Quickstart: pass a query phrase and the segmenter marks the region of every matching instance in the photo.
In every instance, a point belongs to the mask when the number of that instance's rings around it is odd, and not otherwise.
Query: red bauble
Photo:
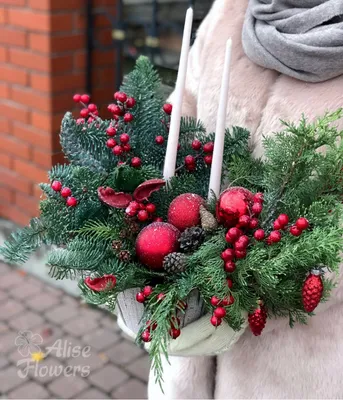
[[[137,215],[137,217],[139,221],[144,222],[148,220],[149,219],[149,215],[147,211],[145,210],[140,210]]]
[[[113,148],[112,152],[114,155],[119,156],[123,153],[123,148],[122,150],[121,146],[117,145]]]
[[[77,103],[79,103],[81,100],[81,95],[79,94],[75,94],[73,97],[73,101]]]
[[[173,328],[172,327],[169,331],[170,336],[175,340],[176,339],[180,336],[181,332],[181,330],[179,329]]]
[[[88,105],[88,110],[93,113],[97,111],[97,106],[94,104],[92,103]]]
[[[152,203],[150,203],[146,205],[146,211],[150,214],[154,214],[156,211],[156,206]]]
[[[112,138],[111,138],[107,140],[106,145],[109,148],[114,148],[117,144],[116,140]]]
[[[185,164],[187,165],[191,165],[195,163],[196,162],[195,157],[191,155],[187,155],[184,160]]]
[[[264,197],[263,193],[262,193],[259,192],[255,194],[253,200],[254,203],[263,203],[264,199]]]
[[[227,284],[230,289],[233,287],[233,282],[229,277],[227,280]]]
[[[84,94],[80,97],[82,98],[80,99],[83,103],[88,104],[90,101],[90,96],[86,94]]]
[[[258,215],[262,212],[263,208],[262,203],[254,203],[251,209],[254,215]]]
[[[239,218],[238,225],[240,227],[248,227],[250,223],[250,217],[247,215],[243,215]]]
[[[89,113],[89,112],[88,108],[85,108],[80,111],[80,115],[83,119],[84,118],[88,117]]]
[[[218,318],[224,318],[226,315],[226,311],[224,307],[217,307],[214,311],[214,316],[216,316]]]
[[[252,203],[253,195],[250,191],[240,187],[233,187],[224,191],[221,195],[217,204],[216,211],[217,218],[220,223],[228,227],[232,227],[237,225],[239,218],[243,215],[247,215],[250,207]]]
[[[273,229],[276,230],[280,230],[284,227],[283,226],[278,219],[274,221],[273,225]]]
[[[267,318],[267,313],[264,307],[260,306],[259,308],[255,310],[252,314],[249,314],[248,319],[249,325],[252,332],[255,336],[260,336],[266,324]]]
[[[242,251],[236,250],[235,253],[236,258],[239,259],[243,259],[247,256],[247,252],[244,250]]]
[[[302,217],[300,218],[296,221],[296,227],[302,231],[308,229],[309,227],[309,221],[305,218]]]
[[[272,243],[277,243],[281,241],[282,237],[281,233],[279,232],[281,231],[272,231],[269,236],[267,240]]]
[[[210,165],[211,165],[213,160],[213,156],[211,155],[206,155],[205,154],[204,159],[205,164]]]
[[[136,242],[136,254],[141,263],[153,269],[163,269],[163,259],[169,254],[178,250],[179,246],[178,240],[180,236],[179,230],[172,225],[167,223],[161,223],[157,222],[149,225],[142,230],[138,236]]]
[[[190,193],[185,193],[175,198],[170,205],[168,212],[168,222],[174,226],[181,231],[183,231],[188,228],[196,226],[200,224],[200,206],[204,204],[204,199],[198,195]]]
[[[242,231],[239,229],[235,227],[229,229],[226,235],[226,241],[230,243],[233,243],[238,240],[241,235],[242,235]]]
[[[259,224],[259,220],[256,218],[251,218],[249,225],[250,230],[251,229],[255,229],[257,228]]]
[[[134,118],[132,114],[130,113],[126,113],[124,116],[124,122],[128,123],[133,121]]]
[[[302,291],[302,296],[304,308],[305,312],[312,312],[318,305],[322,297],[323,291],[323,284],[321,275],[316,275],[311,273],[306,279],[303,286]]]
[[[213,142],[209,142],[207,143],[203,146],[203,149],[206,154],[207,153],[213,153],[214,149],[214,144]]]
[[[212,316],[210,320],[211,324],[216,327],[220,325],[221,325],[222,321],[222,319],[215,316]]]
[[[110,274],[111,275],[105,275],[102,277],[95,278],[93,279],[90,277],[85,278],[84,282],[90,289],[94,291],[99,292],[107,290],[110,290],[114,288],[116,284],[116,278],[115,276]]]

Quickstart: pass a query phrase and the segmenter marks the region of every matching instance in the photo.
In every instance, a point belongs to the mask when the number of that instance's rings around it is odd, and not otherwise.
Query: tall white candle
[[[226,121],[226,116],[229,90],[230,72],[230,65],[232,44],[232,40],[228,39],[226,46],[226,50],[224,68],[223,72],[221,89],[219,106],[218,107],[218,111],[216,127],[214,148],[209,188],[209,193],[208,198],[210,199],[213,191],[218,198],[220,194],[222,171],[225,135]]]
[[[169,180],[175,173],[177,154],[177,149],[179,140],[179,136],[181,117],[182,104],[183,100],[189,53],[193,19],[193,8],[188,8],[186,15],[185,24],[184,28],[179,68],[175,89],[173,100],[173,108],[171,117],[169,134],[164,167],[164,179]]]

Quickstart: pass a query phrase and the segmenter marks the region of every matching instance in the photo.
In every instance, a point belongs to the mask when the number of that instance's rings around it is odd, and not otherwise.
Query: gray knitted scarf
[[[301,80],[311,82],[318,82],[327,80],[343,74],[343,0],[250,0],[243,28],[243,45],[245,53],[255,63]]]

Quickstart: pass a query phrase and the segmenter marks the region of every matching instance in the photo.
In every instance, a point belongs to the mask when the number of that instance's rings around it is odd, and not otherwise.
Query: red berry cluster
[[[153,216],[156,211],[156,207],[153,203],[143,204],[145,203],[140,203],[136,201],[131,201],[127,208],[126,209],[126,214],[130,217],[135,217],[141,222],[145,222],[153,217]]]
[[[170,327],[169,333],[172,338],[172,339],[176,339],[180,336],[181,332],[180,327],[180,319],[177,317],[172,317],[170,323],[171,329]]]
[[[111,104],[108,106],[108,110],[112,113],[113,117],[114,120],[119,121],[120,117],[124,117],[121,119],[125,122],[123,123],[128,123],[132,122],[134,118],[133,116],[128,110],[134,107],[136,103],[136,100],[132,97],[128,97],[126,93],[122,92],[117,92],[115,93],[114,94],[114,99],[118,102],[115,104],[116,103]]]
[[[76,93],[73,97],[74,102],[79,103],[83,107],[80,111],[80,117],[77,121],[78,124],[83,124],[87,118],[87,122],[90,123],[96,120],[99,114],[98,108],[95,104],[91,103],[90,102],[90,96],[86,94],[81,95]]]
[[[223,318],[226,316],[227,312],[225,308],[233,304],[235,300],[233,296],[231,294],[229,298],[227,298],[221,299],[216,296],[212,296],[211,300],[210,300],[213,307],[215,307],[213,313],[213,314],[210,320],[211,324],[216,327],[220,325],[221,325]],[[230,289],[232,288],[233,283],[231,279],[227,279],[227,282]]]
[[[199,153],[195,156],[191,155],[187,155],[184,160],[185,168],[189,171],[191,172],[196,170],[196,164],[197,160],[199,160],[203,159],[203,160],[207,165],[211,165],[212,163],[213,156],[212,156],[214,148],[214,144],[213,142],[209,142],[203,145],[202,144],[199,139],[195,139],[192,143],[192,149]]]
[[[61,197],[65,198],[66,200],[66,205],[69,207],[75,207],[78,203],[77,199],[75,197],[71,196],[72,192],[70,188],[66,187],[63,187],[61,182],[56,180],[52,182],[51,187],[55,192],[60,192]]]
[[[145,286],[142,291],[137,293],[136,298],[137,302],[142,303],[144,303],[148,297],[150,297],[153,292],[153,288],[150,286]]]

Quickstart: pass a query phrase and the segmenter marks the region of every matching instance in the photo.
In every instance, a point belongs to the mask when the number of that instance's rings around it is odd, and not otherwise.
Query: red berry
[[[242,235],[238,240],[238,242],[242,243],[242,245],[246,248],[249,244],[250,240],[248,236],[244,235]]]
[[[225,308],[221,307],[217,307],[214,311],[214,316],[216,316],[218,318],[224,318],[226,314],[226,312]]]
[[[236,264],[232,261],[227,261],[225,264],[224,268],[227,273],[232,273],[234,272],[236,268]]]
[[[83,118],[78,118],[76,121],[76,122],[78,125],[83,124],[85,123],[85,119]]]
[[[157,295],[157,301],[161,301],[164,300],[165,296],[165,294],[163,293],[161,293]]]
[[[156,330],[157,327],[157,323],[155,322],[152,323],[149,319],[146,323],[147,329],[152,330],[152,331]]]
[[[119,156],[123,153],[123,149],[120,147],[122,146],[116,145],[113,149],[112,151],[114,155]]]
[[[144,292],[140,292],[136,294],[136,301],[140,303],[144,303],[146,299],[143,293]]]
[[[250,223],[250,217],[247,215],[243,215],[239,218],[238,225],[240,227],[248,227]]]
[[[189,155],[185,157],[184,161],[186,165],[191,165],[195,164],[195,157],[191,155]]]
[[[210,320],[211,324],[216,327],[220,325],[221,325],[222,321],[222,319],[220,318],[215,317],[217,316],[212,316]]]
[[[244,251],[246,250],[246,246],[244,242],[242,242],[239,240],[235,242],[234,245],[235,250],[240,251]]]
[[[153,288],[150,286],[145,286],[143,289],[143,294],[145,297],[149,297],[153,292]]]
[[[220,301],[220,299],[216,296],[212,296],[211,299],[211,304],[215,307],[219,305]]]
[[[154,214],[156,211],[156,206],[154,204],[150,203],[148,205],[147,203],[146,209],[149,214]]]
[[[239,229],[235,227],[229,229],[226,236],[227,236],[227,239],[230,239],[229,243],[232,243],[239,239],[239,238],[242,234],[242,231]]]
[[[213,142],[209,142],[207,143],[203,146],[203,149],[206,154],[207,153],[213,153],[214,148],[214,144]]]
[[[202,147],[202,142],[201,144],[200,140],[196,139],[194,140],[193,140],[192,144],[192,148],[197,151],[199,151]]]
[[[181,330],[179,329],[171,328],[169,331],[170,336],[174,339],[176,339],[180,336],[181,332]]]
[[[52,189],[57,192],[61,191],[62,187],[62,183],[59,181],[53,181],[51,185]]]
[[[117,166],[119,167],[126,164],[124,161],[118,161]]]
[[[126,209],[125,212],[128,216],[133,217],[137,215],[139,207],[136,207],[134,203],[137,203],[135,202],[131,202]]]
[[[264,194],[259,192],[255,194],[253,200],[254,203],[263,203],[264,199]]]
[[[124,122],[127,123],[132,122],[134,118],[132,114],[130,113],[126,113],[124,116]]]
[[[162,136],[157,136],[155,139],[156,144],[161,145],[164,143],[164,137]]]
[[[70,207],[75,207],[78,203],[77,199],[74,197],[68,197],[66,203],[67,206]]]
[[[128,144],[122,145],[122,148],[124,152],[128,152],[131,151],[131,146],[128,142]]]
[[[233,282],[229,277],[227,280],[228,287],[231,289],[233,286]]]
[[[179,328],[180,326],[180,322],[181,324],[180,318],[173,316],[170,321],[170,324],[171,328]]]
[[[120,136],[120,142],[124,144],[127,144],[130,140],[130,136],[128,134],[124,133],[121,135]]]
[[[251,229],[255,229],[257,228],[259,224],[259,220],[256,218],[251,218],[249,225],[250,230]]]
[[[204,157],[204,161],[207,165],[211,165],[213,160],[213,156],[211,155],[205,155]]]
[[[295,225],[293,225],[290,229],[290,234],[296,237],[298,237],[302,234],[302,230],[300,229]]]
[[[139,209],[141,210],[145,210],[146,208],[145,204],[143,203],[138,203],[139,205]]]
[[[126,102],[127,98],[127,95],[123,92],[119,92],[119,91],[114,94],[114,99],[121,102],[122,103]]]
[[[255,215],[259,215],[262,212],[263,208],[262,204],[260,203],[254,203],[252,207],[252,211]]]
[[[186,169],[190,172],[195,171],[196,169],[196,164],[188,164],[190,165],[186,165]]]
[[[263,241],[265,238],[265,231],[262,229],[258,229],[254,234],[254,238],[259,241]]]
[[[123,112],[121,108],[117,105],[113,105],[111,108],[111,112],[116,116],[122,115]]]
[[[221,258],[225,261],[231,261],[233,260],[235,255],[234,250],[229,248],[229,249],[224,250],[221,255]]]
[[[151,341],[151,337],[150,332],[149,330],[145,330],[141,335],[141,338],[143,342],[149,342]]]
[[[65,198],[69,197],[70,196],[72,192],[70,188],[66,187],[62,189],[61,192],[61,196]]]
[[[110,125],[106,130],[107,135],[110,136],[115,136],[117,132],[116,128],[114,128],[114,127]]]
[[[305,230],[309,228],[309,222],[306,218],[302,217],[300,218],[296,221],[296,225],[298,229],[303,230]]]
[[[85,108],[80,111],[80,115],[83,119],[84,118],[88,117],[89,113],[89,110],[86,108]]]
[[[89,117],[88,122],[88,124],[90,124],[95,121],[95,118],[91,117]]]
[[[111,138],[107,140],[106,145],[109,148],[114,148],[117,144],[116,140],[115,140],[112,138]]]
[[[81,95],[79,94],[75,94],[73,97],[73,101],[77,103],[79,103],[81,100]]]
[[[246,251],[242,251],[236,250],[235,253],[236,258],[239,259],[244,259],[246,257],[247,253]]]
[[[280,214],[277,220],[278,220],[282,227],[285,227],[289,222],[289,218],[287,214]]]
[[[157,218],[154,218],[154,222],[163,222],[163,218],[159,217],[155,217]]]
[[[133,97],[129,97],[126,102],[126,107],[129,108],[133,108],[135,106],[136,102],[136,101]]]
[[[149,219],[149,215],[147,211],[145,210],[140,210],[137,215],[137,217],[139,221],[144,222],[148,220]]]
[[[163,105],[163,109],[166,114],[171,115],[173,106],[171,105],[173,104],[167,103]]]
[[[284,227],[283,226],[278,219],[274,221],[273,226],[274,230],[280,230]]]
[[[268,238],[268,242],[269,241],[273,243],[277,243],[281,241],[282,237],[281,233],[279,232],[281,231],[276,230],[271,232]]]
[[[180,150],[181,146],[180,142],[179,144],[178,142],[177,150]]]
[[[88,104],[90,101],[90,96],[86,94],[83,94],[81,97],[81,101],[86,104]]]
[[[228,300],[228,305],[227,303],[228,306],[232,305],[235,301],[234,297],[231,295],[230,294],[230,298]]]
[[[131,163],[132,167],[137,168],[139,168],[142,164],[142,162],[140,158],[138,157],[134,157],[133,159],[132,157]]]
[[[97,111],[97,106],[94,104],[92,103],[88,105],[88,110],[93,113]]]

